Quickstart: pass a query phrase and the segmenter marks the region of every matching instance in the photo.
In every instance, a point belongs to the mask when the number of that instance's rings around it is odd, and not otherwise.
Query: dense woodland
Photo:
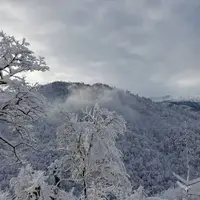
[[[56,82],[45,85],[32,85],[28,83],[25,77],[27,73],[38,71],[44,72],[49,69],[43,57],[37,57],[29,48],[29,43],[24,39],[19,41],[1,31],[0,36],[0,172],[0,200],[8,200],[12,199],[19,200],[76,200],[80,199],[89,200],[125,199],[129,200],[150,199],[199,199],[200,183],[200,115],[198,102],[154,102],[150,99],[134,95],[130,92],[121,90],[102,84],[86,85],[82,83]]]

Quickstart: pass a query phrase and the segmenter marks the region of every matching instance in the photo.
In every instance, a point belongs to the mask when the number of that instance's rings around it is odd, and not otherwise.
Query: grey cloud
[[[156,96],[168,94],[177,95],[186,95],[199,93],[200,82],[189,86],[185,83],[200,74],[199,67],[200,60],[199,17],[200,2],[196,0],[189,1],[185,0],[171,0],[167,1],[157,0],[100,0],[67,0],[69,1],[61,0],[57,1],[49,0],[32,0],[28,1],[22,0],[8,0],[3,2],[6,6],[13,9],[14,14],[17,7],[21,7],[25,16],[18,19],[10,11],[4,10],[3,18],[0,19],[0,25],[9,29],[9,25],[15,31],[19,33],[26,34],[31,43],[36,43],[36,49],[41,51],[45,56],[51,67],[51,72],[48,76],[48,81],[52,81],[56,78],[68,81],[84,81],[88,83],[92,83],[96,81],[103,82],[122,88],[130,90],[135,93],[150,96]],[[40,79],[47,80],[45,75],[41,75]],[[190,73],[186,74],[189,69]]]

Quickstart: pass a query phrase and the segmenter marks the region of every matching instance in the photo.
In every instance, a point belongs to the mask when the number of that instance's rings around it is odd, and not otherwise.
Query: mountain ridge
[[[32,163],[35,169],[40,169],[45,170],[48,165],[60,155],[56,151],[56,129],[59,125],[64,120],[60,113],[62,111],[72,112],[77,111],[84,107],[98,102],[100,106],[116,112],[123,116],[127,123],[127,131],[124,136],[119,138],[117,142],[117,147],[123,152],[123,159],[132,184],[134,189],[138,188],[142,184],[149,195],[159,193],[171,187],[175,187],[176,181],[171,173],[174,172],[186,178],[187,170],[186,147],[185,138],[186,132],[191,135],[187,145],[190,152],[191,178],[200,177],[200,125],[199,121],[200,117],[200,112],[194,110],[188,105],[177,104],[172,102],[155,102],[148,98],[138,96],[133,94],[129,91],[119,89],[100,83],[91,85],[82,83],[54,82],[39,87],[39,91],[45,96],[47,107],[47,117],[43,120],[36,123],[36,133],[38,152],[27,148],[25,158]],[[10,176],[16,172],[15,166],[5,162],[3,159],[0,163],[0,182],[2,186],[6,187]]]
[[[167,101],[161,102],[154,102],[149,98],[141,97],[130,92],[111,87],[103,84],[86,85],[82,83],[72,83],[73,87],[67,87],[71,85],[71,83],[57,82],[44,87],[48,94],[46,97],[49,98],[49,88],[53,93],[53,88],[60,91],[61,98],[67,104],[73,105],[73,103],[82,106],[89,103],[98,101],[100,106],[108,108],[117,112],[123,116],[127,122],[128,130],[124,138],[121,138],[118,142],[118,146],[123,153],[126,167],[131,177],[134,189],[141,185],[142,185],[152,193],[156,193],[175,185],[175,181],[171,173],[174,171],[184,176],[186,175],[186,163],[184,150],[185,146],[184,139],[185,129],[192,134],[190,146],[192,152],[196,151],[200,142],[200,126],[198,122],[200,115],[199,113],[194,111],[190,105],[185,105],[181,103]],[[192,176],[200,175],[200,167],[193,163]],[[197,155],[192,156],[196,163],[200,163],[198,155],[200,153],[198,150]],[[187,127],[185,127],[185,122],[187,122]],[[83,101],[85,104],[79,103]]]

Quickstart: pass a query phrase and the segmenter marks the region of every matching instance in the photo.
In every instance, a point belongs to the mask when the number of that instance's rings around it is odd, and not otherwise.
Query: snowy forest
[[[200,199],[200,102],[175,102],[171,101],[155,102],[147,98],[135,95],[130,92],[108,86],[100,83],[89,85],[83,83],[55,82],[44,85],[27,83],[26,74],[37,71],[44,72],[50,69],[43,57],[37,57],[30,48],[29,44],[25,39],[19,40],[1,31],[0,36],[0,173],[0,200],[115,200],[163,200]]]

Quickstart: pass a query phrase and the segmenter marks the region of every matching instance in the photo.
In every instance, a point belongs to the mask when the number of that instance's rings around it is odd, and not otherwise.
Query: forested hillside
[[[200,113],[196,112],[188,105],[178,105],[172,102],[162,102],[156,103],[146,98],[131,94],[130,92],[120,90],[101,84],[95,84],[91,86],[80,83],[74,83],[56,82],[41,87],[41,92],[47,97],[48,101],[55,103],[66,109],[78,110],[85,105],[97,102],[103,107],[106,107],[119,113],[124,117],[127,122],[128,129],[124,137],[121,137],[117,144],[124,155],[124,161],[129,175],[130,173],[132,185],[136,188],[140,185],[144,186],[150,193],[156,193],[175,185],[175,180],[172,174],[173,171],[181,175],[186,177],[187,173],[186,146],[186,135],[189,134],[188,145],[190,153],[191,175],[190,173],[191,179],[200,176],[200,148],[200,125],[199,121],[200,117]]]
[[[101,107],[105,107],[112,111],[113,110],[122,115],[127,123],[127,130],[124,136],[120,136],[116,144],[123,153],[123,159],[132,184],[134,189],[138,188],[140,185],[144,186],[147,193],[152,194],[158,193],[164,190],[175,186],[175,180],[171,172],[175,172],[185,177],[187,176],[187,153],[186,144],[189,149],[190,155],[190,164],[191,168],[190,173],[191,178],[200,177],[200,125],[199,121],[200,117],[200,113],[189,106],[171,102],[162,102],[156,103],[149,99],[135,95],[129,92],[110,87],[102,84],[87,85],[79,83],[55,82],[47,85],[40,86],[39,90],[46,98],[46,104],[48,108],[47,116],[41,121],[34,122],[36,126],[35,133],[37,137],[36,143],[39,150],[35,151],[31,148],[27,148],[24,157],[32,163],[35,168],[45,170],[50,163],[60,156],[56,149],[56,129],[64,120],[60,112],[65,110],[69,111],[78,112],[86,106],[90,106],[95,103],[98,102]],[[1,170],[1,186],[7,186],[9,178],[17,173],[17,167],[2,159]]]

